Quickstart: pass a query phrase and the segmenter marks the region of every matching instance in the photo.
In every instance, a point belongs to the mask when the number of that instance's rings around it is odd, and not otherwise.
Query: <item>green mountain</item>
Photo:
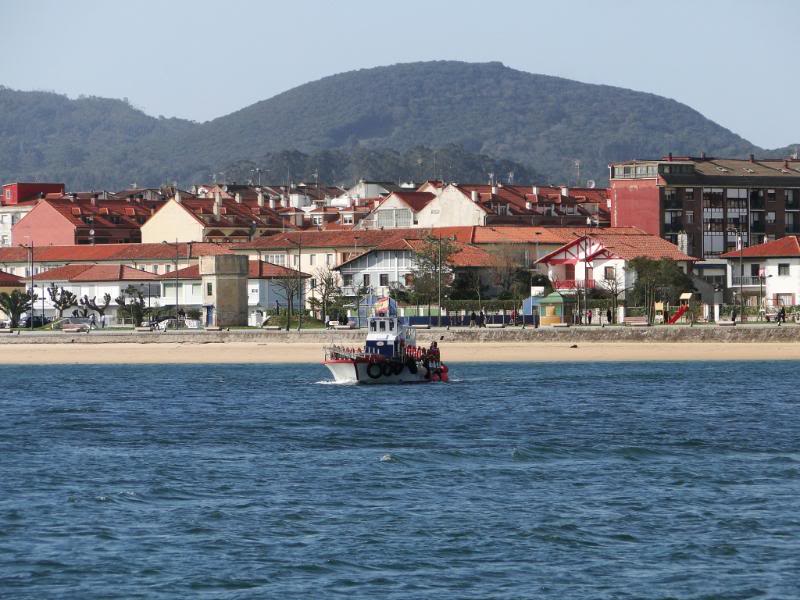
[[[580,161],[580,179],[606,180],[609,161],[674,154],[699,154],[736,157],[766,152],[679,102],[651,94],[518,71],[496,63],[427,62],[404,64],[347,72],[308,83],[225,116],[203,123],[151,117],[122,101],[97,98],[70,99],[52,93],[16,91],[0,87],[0,176],[4,179],[64,180],[72,188],[121,187],[134,182],[150,186],[173,180],[183,184],[210,179],[212,173],[229,170],[270,169],[270,178],[286,179],[281,166],[291,150],[305,155],[302,170],[331,173],[336,182],[346,183],[357,177],[391,179],[434,175],[432,149],[450,156],[451,178],[440,160],[435,174],[458,180],[486,180],[489,167],[504,180],[507,170],[515,172],[518,183],[535,174],[540,183],[575,183],[578,176],[576,161]],[[380,150],[372,161],[368,150]]]

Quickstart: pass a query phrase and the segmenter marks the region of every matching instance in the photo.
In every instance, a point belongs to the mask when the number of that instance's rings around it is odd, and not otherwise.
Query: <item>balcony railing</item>
[[[578,280],[572,279],[570,280],[556,280],[552,283],[556,289],[566,290],[575,289],[592,289],[596,287],[596,282],[593,280]]]
[[[759,286],[762,278],[755,276],[732,276],[732,285],[737,286],[741,285],[744,286]]]

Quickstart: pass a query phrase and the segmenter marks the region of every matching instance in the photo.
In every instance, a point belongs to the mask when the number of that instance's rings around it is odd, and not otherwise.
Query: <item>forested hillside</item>
[[[452,180],[485,180],[490,170],[504,180],[512,170],[518,183],[535,176],[542,182],[576,184],[580,162],[580,179],[606,180],[608,162],[639,157],[660,157],[668,152],[736,157],[766,152],[681,103],[651,94],[522,72],[494,63],[427,62],[396,65],[342,73],[303,85],[233,113],[205,123],[150,117],[123,101],[89,97],[72,100],[54,93],[16,91],[0,87],[0,180],[64,180],[71,189],[147,185],[176,181],[183,185],[211,179],[213,173],[238,170],[237,177],[258,166],[283,181],[285,167],[304,178],[316,171],[328,181],[346,183],[360,177],[393,180],[434,176],[433,149],[438,147],[436,175]]]

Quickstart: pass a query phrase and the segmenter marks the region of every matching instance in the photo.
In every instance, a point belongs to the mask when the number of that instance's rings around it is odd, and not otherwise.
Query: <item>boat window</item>
[[[389,330],[392,331],[394,330],[394,321],[390,321],[389,324]]]
[[[380,331],[385,331],[386,329],[386,323],[383,321],[381,321],[380,324]]]
[[[370,324],[370,328],[372,332],[376,331],[376,322],[374,321],[373,320]]]

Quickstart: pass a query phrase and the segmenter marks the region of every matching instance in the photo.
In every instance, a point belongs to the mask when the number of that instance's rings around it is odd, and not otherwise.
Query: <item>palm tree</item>
[[[31,310],[33,303],[38,297],[34,294],[15,290],[10,293],[4,292],[0,292],[0,308],[9,316],[11,323],[11,328],[17,328],[21,315],[25,312]]]

